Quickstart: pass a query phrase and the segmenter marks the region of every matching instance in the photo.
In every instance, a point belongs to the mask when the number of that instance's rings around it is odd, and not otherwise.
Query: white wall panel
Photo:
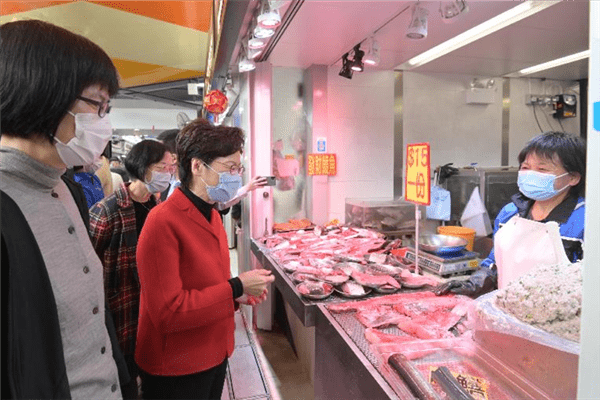
[[[328,70],[328,152],[337,154],[337,175],[329,178],[329,218],[344,221],[344,207],[346,198],[393,198],[393,99],[394,75],[392,71],[355,73],[352,81],[338,76],[339,68],[333,67]]]

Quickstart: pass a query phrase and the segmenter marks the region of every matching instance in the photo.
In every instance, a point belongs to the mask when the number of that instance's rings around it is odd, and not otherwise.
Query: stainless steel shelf
[[[269,255],[264,252],[262,248],[255,239],[251,239],[251,250],[263,267],[272,271],[275,278],[274,284],[282,294],[283,298],[292,308],[304,326],[311,327],[315,325],[316,303],[305,299],[301,295],[296,289],[294,282],[290,278]]]

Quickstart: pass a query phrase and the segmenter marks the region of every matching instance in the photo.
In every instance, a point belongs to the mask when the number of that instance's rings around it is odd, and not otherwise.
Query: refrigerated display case
[[[345,204],[345,224],[359,227],[372,229],[383,234],[388,238],[392,237],[413,236],[415,231],[415,204],[406,201],[402,199],[395,200],[382,198],[368,199],[347,198]],[[439,221],[421,219],[421,223],[419,227],[421,232],[435,232]],[[425,218],[425,206],[419,206],[421,218]]]
[[[517,183],[518,167],[471,167],[467,168],[458,168],[458,174],[449,177],[440,184],[450,192],[451,196],[451,222],[454,223],[460,221],[462,213],[475,187],[479,187],[480,195],[487,211],[491,221],[495,219],[502,207],[510,202],[510,197],[519,191]]]

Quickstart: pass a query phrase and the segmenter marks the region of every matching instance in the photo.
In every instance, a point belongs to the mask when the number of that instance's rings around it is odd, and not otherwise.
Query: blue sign
[[[596,131],[600,131],[600,102],[596,102],[594,103],[593,112],[593,126]]]
[[[327,149],[327,143],[326,138],[320,137],[321,138],[317,138],[317,152],[320,153],[326,153]]]

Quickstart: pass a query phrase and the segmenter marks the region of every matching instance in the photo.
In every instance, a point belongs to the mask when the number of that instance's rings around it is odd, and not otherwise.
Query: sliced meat
[[[381,287],[387,285],[400,289],[400,285],[395,279],[388,275],[379,275],[375,276],[362,273],[357,271],[353,271],[351,276],[360,284],[364,286],[375,288]]]
[[[417,300],[422,300],[430,298],[434,298],[438,297],[433,293],[428,291],[426,292],[420,292],[397,294],[388,295],[365,300],[359,301],[353,301],[328,305],[328,309],[333,312],[337,312],[356,311],[364,308],[375,307],[379,305],[394,304],[399,304],[405,302],[411,302]]]
[[[402,336],[384,333],[377,329],[369,328],[365,328],[365,337],[367,341],[373,344],[388,343],[397,343],[395,344],[403,343],[416,340],[411,336]]]
[[[357,312],[355,316],[365,327],[370,328],[386,327],[387,326],[396,324],[406,317],[395,312],[391,306],[378,306],[380,307],[361,310]]]

